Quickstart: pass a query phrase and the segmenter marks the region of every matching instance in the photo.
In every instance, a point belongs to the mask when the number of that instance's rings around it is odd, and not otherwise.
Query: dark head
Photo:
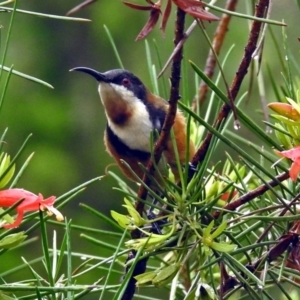
[[[96,79],[99,83],[99,90],[100,96],[104,104],[105,99],[102,98],[106,95],[109,88],[111,92],[120,94],[123,99],[125,95],[129,96],[128,92],[132,92],[132,96],[137,98],[143,102],[145,101],[146,93],[146,89],[144,85],[139,78],[130,72],[126,70],[122,69],[115,69],[102,73],[92,69],[84,67],[78,67],[69,71],[78,71],[86,73],[90,75]],[[113,88],[114,92],[111,90]]]
[[[149,105],[148,97],[150,94],[140,79],[130,72],[122,69],[116,69],[101,73],[92,69],[83,67],[79,67],[71,70],[83,72],[88,74],[95,78],[99,82],[99,87],[98,89],[102,103],[103,103],[109,124],[114,123],[122,126],[130,120],[133,116],[142,120],[149,119],[149,113],[147,108]]]

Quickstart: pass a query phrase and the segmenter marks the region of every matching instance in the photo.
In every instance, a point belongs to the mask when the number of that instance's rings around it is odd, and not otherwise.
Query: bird
[[[104,109],[107,120],[107,124],[104,134],[104,142],[107,152],[112,156],[123,173],[127,178],[133,181],[138,181],[132,171],[142,180],[144,173],[139,164],[146,166],[151,158],[151,132],[156,131],[161,132],[168,109],[168,102],[159,96],[152,93],[139,78],[129,71],[122,69],[114,69],[102,73],[90,68],[84,67],[77,67],[69,70],[83,72],[90,75],[96,79],[98,83],[98,90]],[[175,118],[173,128],[179,159],[180,163],[184,165],[187,157],[190,162],[195,153],[195,146],[192,140],[187,141],[187,130],[186,119],[181,111],[178,108]],[[175,151],[170,137],[162,154],[173,173],[176,181],[180,180],[175,155]],[[130,166],[131,170],[127,166],[121,161],[125,161]]]

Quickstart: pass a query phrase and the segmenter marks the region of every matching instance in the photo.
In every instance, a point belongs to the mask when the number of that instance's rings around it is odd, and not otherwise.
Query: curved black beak
[[[97,81],[102,82],[106,82],[108,81],[106,76],[104,74],[90,68],[84,67],[77,67],[70,70],[68,71],[78,71],[86,73],[90,75],[96,79]]]

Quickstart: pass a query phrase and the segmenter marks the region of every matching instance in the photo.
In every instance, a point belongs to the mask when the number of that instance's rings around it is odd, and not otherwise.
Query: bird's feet
[[[162,219],[151,223],[151,227],[150,232],[157,234],[162,234],[161,228],[168,222],[164,219]],[[161,215],[161,213],[156,214],[154,211],[156,207],[158,202],[157,199],[153,198],[152,202],[152,206],[149,209],[147,213],[147,216],[148,220],[153,220],[158,218],[158,215]]]

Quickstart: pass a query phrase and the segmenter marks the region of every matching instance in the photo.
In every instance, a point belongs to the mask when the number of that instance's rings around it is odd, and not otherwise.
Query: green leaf
[[[9,215],[8,212],[6,215],[5,212],[0,206],[0,211],[1,219],[5,220],[7,224],[8,223],[10,224],[14,222],[14,218]]]
[[[8,169],[9,165],[10,167],[10,156],[5,153],[3,157],[3,153],[1,155],[0,170],[0,179],[1,177],[0,184],[0,189],[7,185],[8,182],[10,181],[14,174],[15,169],[15,165],[14,164]],[[2,176],[2,175],[4,175],[3,179]],[[6,175],[5,173],[6,171]]]
[[[265,23],[282,26],[286,26],[288,25],[284,23],[279,21],[263,18],[256,17],[248,14],[243,14],[233,11],[221,8],[222,7],[215,6],[208,3],[205,3],[205,6],[214,10],[234,16],[251,20],[259,21]]]
[[[277,115],[271,114],[272,117],[276,119],[281,121],[286,124],[296,126],[300,126],[300,121],[294,121],[290,119],[280,115]]]
[[[128,216],[121,214],[115,211],[111,210],[111,215],[114,220],[123,228],[126,229],[131,229],[129,228],[128,228],[130,224],[131,223],[129,218],[128,217]],[[135,228],[134,226],[133,230]]]
[[[7,249],[15,247],[21,243],[26,239],[27,235],[23,234],[26,233],[23,231],[15,234],[11,234],[6,236],[2,239],[0,241],[0,249]]]
[[[89,22],[92,20],[82,18],[70,17],[56,15],[50,14],[45,14],[37,12],[30,11],[18,9],[15,9],[16,12],[25,14],[48,18],[57,19],[68,21],[74,21],[85,22]],[[14,11],[14,9],[8,7],[0,6],[0,9],[4,11]]]
[[[225,230],[227,226],[227,222],[223,222],[211,235],[212,240],[213,239],[217,237]]]
[[[132,218],[134,220],[132,220],[135,226],[139,227],[145,224],[146,222],[140,215],[132,204],[129,200],[125,198],[124,201],[127,204],[122,206],[125,207]]]
[[[166,267],[161,269],[157,274],[157,275],[152,281],[153,284],[157,287],[165,286],[167,284],[171,282],[177,273],[180,267],[180,264],[173,264],[175,265],[170,265]]]
[[[44,81],[34,77],[18,71],[12,69],[5,66],[0,65],[0,68],[7,72],[11,72],[13,74],[26,79],[45,86],[49,88],[54,89],[54,87],[48,83]]]
[[[203,234],[205,237],[206,237],[210,236],[211,231],[214,225],[214,220],[212,220],[208,226],[204,229]]]
[[[140,286],[152,283],[153,278],[157,275],[155,271],[151,271],[149,272],[143,273],[133,277],[137,280],[136,286]]]
[[[0,292],[0,300],[14,300],[17,298],[13,298],[8,296],[1,291]]]
[[[211,248],[219,252],[225,252],[227,253],[232,251],[238,246],[231,244],[229,244],[221,242],[220,243],[216,242],[212,242],[210,245],[210,249]]]

